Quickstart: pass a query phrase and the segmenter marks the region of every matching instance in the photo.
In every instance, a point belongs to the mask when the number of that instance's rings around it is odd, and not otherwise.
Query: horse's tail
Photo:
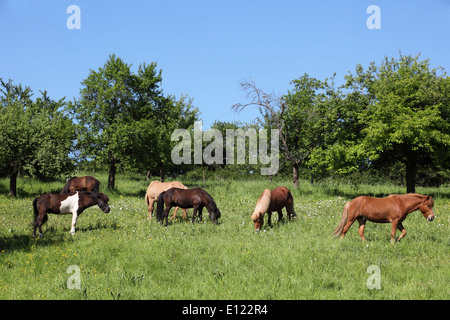
[[[96,179],[95,178],[94,186],[92,190],[92,192],[96,192],[99,193],[100,183],[100,181]]]
[[[147,191],[145,197],[145,202],[147,206],[149,205],[149,201],[148,194]]]
[[[161,221],[161,223],[163,219],[162,215],[164,203],[164,196],[166,192],[167,191],[164,191],[159,194],[157,202],[157,209],[156,213],[157,221]]]
[[[269,208],[271,199],[271,190],[269,189],[265,189],[258,200],[254,211],[251,217],[253,221],[256,221],[259,217],[267,212]]]
[[[288,200],[288,204],[286,208],[287,212],[295,219],[297,216],[294,209],[294,203],[292,193],[289,191],[287,195]]]
[[[334,231],[333,230],[333,235],[337,237],[338,236],[342,234],[343,230],[344,227],[347,222],[348,218],[348,210],[351,202],[349,200],[345,205],[343,211],[342,217],[338,225]]]
[[[34,217],[33,224],[34,224],[39,214],[39,212],[37,208],[37,202],[38,198],[36,197],[33,201]]]

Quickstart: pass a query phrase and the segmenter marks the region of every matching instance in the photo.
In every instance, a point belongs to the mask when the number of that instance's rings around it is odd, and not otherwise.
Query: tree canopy
[[[75,137],[75,128],[64,110],[65,103],[64,99],[57,101],[50,99],[46,92],[41,92],[42,96],[32,101],[32,90],[28,87],[13,84],[12,80],[5,82],[1,78],[0,112],[0,172],[6,173],[10,179],[10,195],[16,196],[17,192],[16,180],[19,173],[45,178],[49,178],[60,174],[67,173],[73,170],[73,161],[71,154]]]
[[[191,100],[186,101],[186,96],[177,101],[173,96],[165,96],[160,86],[162,81],[161,70],[157,70],[156,63],[148,64],[144,63],[140,64],[136,73],[132,72],[131,66],[113,54],[109,58],[104,66],[96,70],[91,70],[88,76],[82,83],[79,100],[74,104],[73,113],[79,125],[79,146],[82,156],[107,165],[109,169],[108,188],[114,189],[117,167],[145,169],[156,167],[161,171],[163,180],[163,172],[170,158],[170,133],[176,128],[185,128],[193,124],[198,112],[191,104]]]

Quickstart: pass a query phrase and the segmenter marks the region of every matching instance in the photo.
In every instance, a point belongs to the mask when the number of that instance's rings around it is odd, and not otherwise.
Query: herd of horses
[[[366,222],[392,223],[391,242],[394,242],[397,229],[402,233],[397,240],[401,239],[407,234],[402,223],[410,212],[420,210],[427,221],[432,221],[434,217],[433,207],[434,202],[431,196],[410,193],[401,195],[395,194],[382,198],[360,196],[345,204],[340,222],[332,234],[343,239],[348,230],[356,220],[359,224],[359,233],[361,240],[365,242],[364,231]],[[59,194],[46,193],[34,199],[33,204],[34,211],[33,236],[36,236],[36,230],[39,229],[39,236],[43,236],[41,227],[47,221],[49,213],[56,214],[72,214],[72,224],[70,232],[74,236],[76,223],[79,215],[86,209],[97,204],[104,213],[110,212],[108,195],[99,192],[100,181],[91,176],[84,177],[76,177],[69,179]],[[179,181],[165,182],[153,181],[148,187],[145,197],[145,202],[149,211],[148,219],[151,219],[155,201],[157,205],[156,218],[159,223],[167,225],[170,208],[175,207],[174,218],[179,207],[183,210],[183,218],[187,217],[187,208],[193,208],[192,222],[195,222],[197,213],[201,222],[203,207],[208,211],[210,220],[216,225],[221,214],[213,198],[204,190],[200,188],[189,189]],[[286,187],[278,187],[272,190],[265,189],[257,201],[255,208],[251,216],[256,232],[260,231],[264,221],[264,215],[268,214],[268,225],[271,226],[271,214],[276,211],[280,222],[283,218],[282,209],[285,208],[289,220],[297,218],[294,208],[294,201],[291,192]]]

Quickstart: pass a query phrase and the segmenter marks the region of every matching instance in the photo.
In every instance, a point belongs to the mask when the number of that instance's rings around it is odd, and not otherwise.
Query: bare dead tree
[[[280,133],[280,137],[286,158],[293,164],[293,177],[294,189],[298,188],[299,184],[298,175],[298,171],[299,165],[309,154],[298,157],[294,156],[290,150],[287,143],[287,132],[284,131],[285,124],[283,117],[286,110],[286,104],[283,97],[273,93],[267,93],[257,87],[253,79],[240,81],[240,85],[241,89],[246,92],[246,98],[251,102],[244,104],[238,103],[233,105],[232,108],[235,112],[240,112],[249,106],[255,106],[259,109],[260,113],[268,119]]]

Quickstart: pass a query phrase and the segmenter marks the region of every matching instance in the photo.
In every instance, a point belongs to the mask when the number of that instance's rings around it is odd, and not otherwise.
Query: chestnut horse
[[[294,208],[293,197],[291,193],[287,188],[283,187],[279,187],[272,190],[268,189],[265,189],[258,200],[254,211],[251,217],[254,222],[256,233],[260,230],[263,224],[264,220],[264,214],[268,212],[268,225],[271,226],[271,216],[273,211],[277,211],[280,222],[282,219],[282,209],[286,207],[287,214],[290,221],[291,217],[296,218],[296,214]]]
[[[153,212],[154,206],[154,202],[156,202],[160,193],[174,187],[182,189],[189,189],[181,183],[177,181],[169,182],[161,182],[157,180],[151,182],[147,189],[145,197],[145,201],[147,205],[149,214],[147,219],[150,220]],[[182,209],[183,213],[183,218],[186,218],[186,209]],[[176,213],[178,209],[176,206],[172,219],[175,218]]]
[[[34,211],[33,236],[36,236],[36,229],[39,228],[39,235],[43,237],[41,226],[48,220],[48,213],[59,214],[72,214],[72,226],[70,232],[73,236],[75,233],[75,228],[78,217],[85,209],[94,205],[97,205],[106,213],[110,212],[110,208],[108,204],[109,199],[107,195],[103,193],[79,192],[73,192],[75,193],[61,194],[44,194],[34,199],[33,204]]]
[[[434,214],[433,210],[434,202],[431,196],[416,194],[409,194],[399,195],[395,194],[382,198],[376,198],[364,196],[357,197],[351,201],[347,202],[344,208],[342,217],[339,224],[333,233],[336,236],[344,237],[348,230],[356,219],[359,223],[359,233],[362,241],[365,241],[364,232],[366,221],[381,223],[392,223],[391,234],[391,242],[395,241],[396,228],[402,233],[397,240],[399,241],[407,234],[402,224],[408,214],[419,209],[428,222],[434,220]]]
[[[165,217],[166,227],[168,224],[168,214],[172,206],[177,206],[181,208],[194,208],[192,222],[194,223],[197,211],[199,212],[199,218],[202,222],[202,211],[204,206],[208,211],[210,220],[216,225],[219,217],[220,219],[221,214],[214,200],[207,192],[200,188],[188,189],[172,188],[159,194],[157,205],[157,220],[162,224]],[[166,207],[164,211],[163,210],[164,203]]]
[[[63,188],[60,194],[66,194],[72,192],[80,191],[95,192],[99,193],[99,189],[100,181],[95,178],[91,176],[84,176],[82,177],[73,177],[68,180],[66,184]]]

